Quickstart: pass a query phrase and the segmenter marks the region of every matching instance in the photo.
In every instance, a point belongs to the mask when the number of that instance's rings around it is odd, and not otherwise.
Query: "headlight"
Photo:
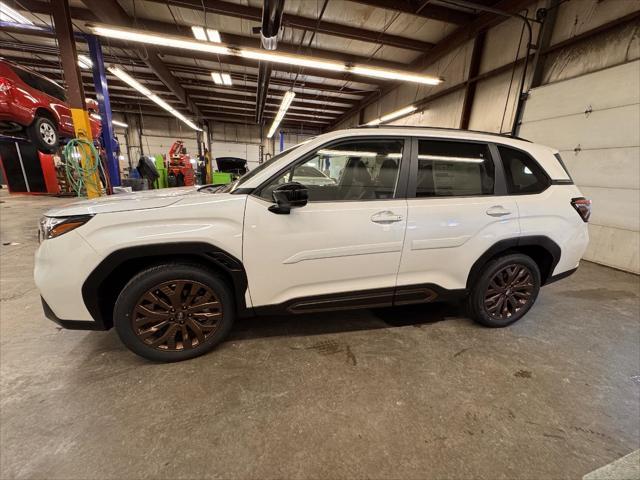
[[[42,217],[40,221],[39,230],[39,241],[42,241],[60,236],[85,224],[92,218],[92,215],[76,215],[78,216],[62,217]]]

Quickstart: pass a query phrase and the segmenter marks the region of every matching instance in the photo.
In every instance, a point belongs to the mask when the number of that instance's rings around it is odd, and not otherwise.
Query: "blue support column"
[[[86,34],[86,38],[90,52],[90,57],[93,64],[93,77],[102,124],[102,144],[105,150],[107,157],[107,163],[110,180],[112,186],[120,186],[121,184],[119,165],[119,160],[117,156],[112,121],[112,116],[104,61],[100,42],[98,36]]]
[[[284,132],[281,130],[280,129],[279,136],[280,134],[279,141],[280,151],[281,153],[284,149]]]

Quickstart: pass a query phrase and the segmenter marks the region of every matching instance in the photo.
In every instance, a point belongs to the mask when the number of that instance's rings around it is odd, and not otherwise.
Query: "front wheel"
[[[59,141],[58,131],[54,122],[50,119],[46,117],[37,117],[27,129],[28,135],[38,150],[47,153],[53,153],[57,150]]]
[[[492,260],[488,263],[472,288],[469,300],[469,308],[472,318],[483,325],[491,327],[502,327],[512,324],[524,316],[533,305],[538,295],[541,283],[540,271],[536,263],[528,256],[521,254],[512,254]]]
[[[234,305],[232,296],[224,280],[207,270],[195,265],[174,263],[155,266],[144,270],[131,279],[123,289],[116,302],[114,312],[115,328],[122,342],[135,353],[150,360],[164,362],[180,361],[201,355],[211,350],[226,337],[232,325],[234,317]]]

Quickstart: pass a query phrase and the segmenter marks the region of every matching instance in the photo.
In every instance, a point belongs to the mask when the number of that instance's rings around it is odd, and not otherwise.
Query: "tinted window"
[[[500,146],[498,147],[505,171],[508,191],[512,194],[531,194],[538,193],[546,189],[549,185],[549,180],[547,176],[540,166],[527,154],[508,147]]]
[[[62,101],[66,101],[66,95],[64,89],[56,83],[45,78],[22,69],[14,67],[14,70],[21,80],[31,87],[49,95]]]
[[[301,183],[307,187],[310,201],[372,200],[394,198],[404,141],[400,140],[358,140],[341,142],[319,149],[304,160],[278,176],[262,189],[260,196],[272,202],[272,191],[281,184],[293,181]]]
[[[489,152],[488,146],[483,144],[429,140],[419,140],[418,159],[418,171],[416,197],[493,195],[495,175],[494,165]]]

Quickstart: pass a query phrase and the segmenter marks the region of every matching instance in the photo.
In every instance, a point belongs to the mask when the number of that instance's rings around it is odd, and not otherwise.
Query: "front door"
[[[405,193],[409,160],[404,138],[377,137],[343,140],[326,145],[296,161],[285,171],[280,172],[247,199],[244,228],[243,261],[248,276],[250,297],[254,307],[277,305],[294,312],[391,304],[403,245],[407,215]],[[292,209],[290,214],[274,214],[267,209],[273,204],[272,193],[278,185],[292,181],[304,184],[309,191],[309,202],[305,206]]]

